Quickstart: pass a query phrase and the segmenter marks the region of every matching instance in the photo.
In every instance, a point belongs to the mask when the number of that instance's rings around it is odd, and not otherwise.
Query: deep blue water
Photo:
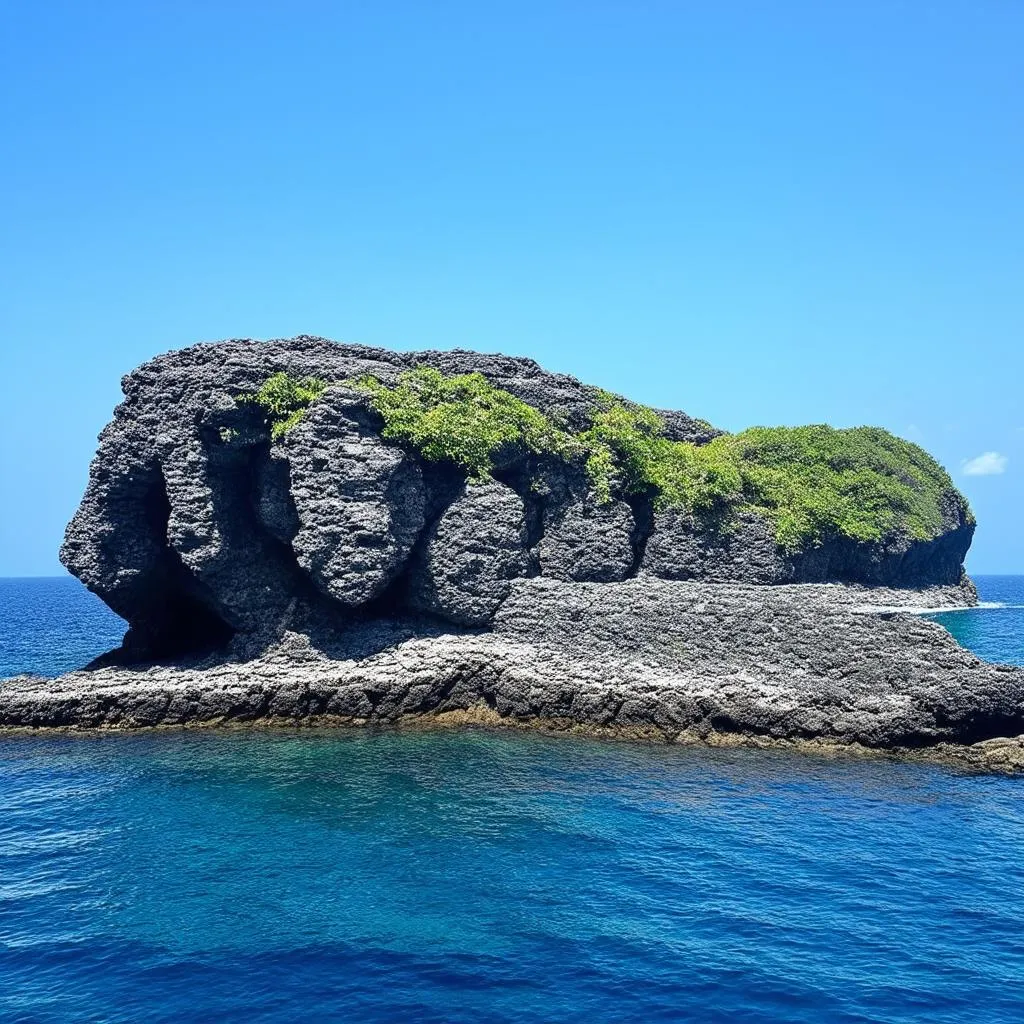
[[[297,731],[0,738],[0,1022],[127,1021],[758,1021],[1015,1022],[1024,1018],[1024,780],[967,775],[927,765],[832,760],[777,753],[685,749],[482,731],[437,732]],[[0,583],[0,664],[51,672],[117,641],[118,623],[69,581]],[[1022,660],[1024,637],[1010,608],[947,615],[959,629]],[[1024,581],[981,581],[983,598],[1017,603]],[[15,613],[28,587],[35,612]]]
[[[1024,576],[983,576],[975,578],[981,602],[987,606],[929,616],[944,625],[960,643],[987,660],[1011,664],[1024,665]]]
[[[0,578],[0,680],[26,671],[52,677],[82,666],[100,654],[120,644],[127,625],[71,576],[56,578]]]

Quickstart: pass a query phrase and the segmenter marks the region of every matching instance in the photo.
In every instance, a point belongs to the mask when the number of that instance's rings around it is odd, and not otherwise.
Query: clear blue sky
[[[13,0],[0,12],[0,193],[0,328],[4,345],[0,408],[0,575],[55,573],[62,528],[79,500],[96,437],[119,397],[119,377],[148,356],[201,339],[310,333],[401,348],[465,346],[521,354],[651,404],[682,408],[732,430],[758,423],[879,424],[927,446],[971,498],[981,523],[969,565],[974,572],[1024,572],[1024,353],[1024,3],[950,2],[643,2],[327,3],[196,0],[69,3]],[[964,462],[991,452],[978,466],[996,473],[965,475]]]

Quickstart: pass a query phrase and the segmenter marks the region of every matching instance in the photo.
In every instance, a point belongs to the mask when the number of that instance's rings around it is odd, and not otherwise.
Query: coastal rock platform
[[[340,631],[304,626],[253,658],[213,656],[173,665],[106,666],[66,675],[55,681],[23,676],[0,685],[0,728],[115,729],[188,725],[470,723],[516,725],[658,741],[792,746],[801,749],[925,753],[954,758],[975,769],[1024,770],[1024,703],[1024,670],[988,664],[961,648],[942,626],[908,612],[889,610],[903,603],[951,607],[970,595],[951,587],[925,592],[881,591],[832,585],[752,586],[637,579],[610,585],[565,583],[536,578],[516,584],[488,631],[442,629],[424,622],[377,620]]]

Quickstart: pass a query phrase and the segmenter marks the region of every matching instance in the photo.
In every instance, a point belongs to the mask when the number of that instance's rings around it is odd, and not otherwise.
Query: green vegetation
[[[832,534],[860,541],[876,541],[893,534],[928,540],[943,531],[943,501],[956,493],[947,472],[921,448],[877,428],[863,427],[842,430],[820,425],[791,428],[751,428],[737,435],[717,438],[707,447],[728,447],[742,477],[743,502],[766,513],[774,523],[780,545],[794,551]]]
[[[598,392],[590,426],[572,434],[532,406],[488,382],[481,373],[448,376],[428,367],[403,372],[392,388],[370,375],[348,383],[362,392],[383,421],[382,438],[412,449],[426,460],[451,462],[476,481],[488,479],[503,456],[519,451],[557,457],[584,467],[599,502],[618,496],[646,496],[659,508],[678,508],[726,530],[739,509],[752,510],[772,520],[781,546],[795,552],[835,535],[867,542],[898,535],[928,540],[943,530],[943,505],[956,493],[946,472],[920,448],[877,428],[836,429],[822,425],[789,428],[752,428],[736,435],[722,435],[703,446],[668,439],[657,412]],[[242,397],[262,407],[275,439],[285,434],[327,385],[314,377],[300,381],[278,372],[254,394]]]
[[[956,491],[946,471],[921,448],[877,428],[835,429],[825,425],[749,429],[737,435],[723,435],[702,446],[665,439],[661,419],[649,408],[624,404],[610,395],[602,394],[591,427],[579,437],[587,453],[586,466],[599,498],[608,500],[616,486],[625,494],[651,493],[656,507],[684,509],[700,517],[722,517],[743,506],[770,517],[780,545],[794,551],[838,534],[858,541],[875,541],[896,534],[927,540],[943,531],[943,498]]]
[[[302,379],[293,378],[287,372],[278,372],[269,377],[257,391],[239,396],[238,401],[257,405],[262,409],[274,439],[278,439],[299,422],[310,405],[321,396],[327,386],[327,382],[313,377]]]
[[[536,454],[565,451],[570,439],[541,412],[507,392],[490,384],[481,373],[473,373],[447,377],[435,369],[423,367],[402,373],[395,387],[390,389],[372,376],[361,377],[354,385],[368,394],[371,405],[384,421],[383,437],[414,449],[429,461],[449,461],[460,467],[474,480],[487,479],[493,471],[495,457],[500,451],[517,445]]]
[[[591,426],[576,438],[586,452],[586,469],[599,499],[607,502],[616,488],[626,494],[651,494],[657,507],[681,507],[699,514],[714,512],[737,496],[742,484],[736,466],[724,449],[673,441],[663,436],[664,423],[652,409],[626,403],[605,392],[600,392]]]

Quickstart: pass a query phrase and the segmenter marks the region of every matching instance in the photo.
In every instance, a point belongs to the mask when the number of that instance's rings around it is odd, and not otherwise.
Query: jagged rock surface
[[[542,575],[556,580],[586,582],[614,582],[626,579],[633,571],[637,538],[637,527],[632,510],[624,501],[614,501],[603,506],[585,495],[546,516],[544,535],[537,547]]]
[[[289,464],[290,494],[294,504],[298,528],[289,542],[299,565],[325,595],[353,608],[379,597],[400,573],[424,525],[426,496],[420,466],[399,449],[381,442],[361,401],[344,388],[330,388],[283,441]]]
[[[70,674],[55,682],[23,677],[0,686],[0,726],[55,726],[120,727],[257,720],[395,722],[405,717],[485,710],[492,719],[677,741],[732,735],[775,741],[821,741],[877,748],[929,748],[952,743],[973,751],[968,761],[985,768],[985,740],[1024,734],[1024,670],[987,664],[958,646],[942,626],[906,613],[867,613],[861,606],[866,596],[888,602],[908,599],[906,592],[881,593],[828,585],[766,587],[634,579],[616,585],[563,583],[538,577],[516,580],[487,633],[433,629],[423,623],[378,620],[333,631],[288,632],[272,647],[251,661],[219,658],[173,667],[106,668]],[[1005,743],[992,745],[994,767],[1011,768]],[[959,600],[962,593],[916,595],[922,601]]]
[[[410,601],[412,608],[440,616],[455,624],[473,626],[487,624],[509,594],[513,580],[529,574],[533,566],[529,553],[524,503],[514,490],[496,481],[467,486],[445,511],[431,530],[424,547],[412,570]]]
[[[447,374],[481,371],[495,384],[577,430],[587,426],[597,391],[570,377],[546,372],[531,360],[459,351],[402,353],[303,337],[275,342],[236,341],[196,346],[153,359],[122,380],[125,399],[103,434],[82,504],[69,527],[61,555],[67,567],[130,623],[123,656],[128,660],[200,650],[232,638],[245,651],[274,641],[300,611],[343,620],[352,613],[427,610],[456,624],[484,625],[505,596],[507,580],[545,570],[558,579],[618,580],[634,572],[639,540],[626,505],[594,512],[578,479],[568,494],[564,467],[531,464],[525,453],[512,453],[504,466],[509,485],[462,493],[449,468],[424,462],[381,440],[365,399],[342,382],[369,373],[388,384],[413,366],[431,366]],[[334,382],[293,430],[273,444],[257,410],[236,400],[278,371]],[[719,431],[676,411],[665,416],[671,435],[703,443]],[[539,484],[561,494],[559,509],[542,506],[533,490]]]
[[[645,549],[643,567],[654,575],[668,579],[695,579],[713,582],[741,582],[759,584],[773,584],[788,581],[795,576],[778,546],[770,526],[763,518],[748,514],[739,516],[736,524],[727,530],[709,531],[685,513],[670,509],[654,513],[652,532]]]

